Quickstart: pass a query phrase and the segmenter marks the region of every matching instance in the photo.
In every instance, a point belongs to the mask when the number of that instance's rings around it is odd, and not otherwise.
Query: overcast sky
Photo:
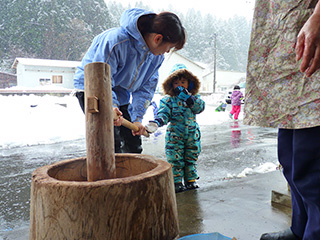
[[[216,17],[226,19],[232,17],[233,15],[244,16],[248,19],[251,19],[253,15],[254,0],[140,0],[147,5],[152,6],[155,12],[160,9],[164,9],[170,5],[175,9],[179,10],[181,12],[185,13],[188,9],[193,8],[200,11],[204,14],[209,13]],[[130,2],[133,7],[135,4],[135,2],[140,2],[137,0],[117,0],[117,2],[122,3],[123,6],[128,6]],[[105,0],[107,3],[115,0]]]

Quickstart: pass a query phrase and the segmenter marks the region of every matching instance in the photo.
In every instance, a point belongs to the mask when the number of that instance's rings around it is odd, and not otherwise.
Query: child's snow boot
[[[185,186],[181,183],[183,182],[177,182],[179,183],[175,183],[175,193],[177,193],[182,192],[186,190]]]
[[[186,190],[190,190],[194,189],[199,188],[199,187],[196,182],[195,180],[192,180],[188,181],[185,185],[185,187],[188,189]]]
[[[230,119],[233,119],[233,116],[230,112],[229,115]]]

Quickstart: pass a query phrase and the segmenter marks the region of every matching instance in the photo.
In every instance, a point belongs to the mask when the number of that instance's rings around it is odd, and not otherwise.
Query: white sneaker
[[[230,112],[229,115],[230,119],[233,119],[233,116]]]

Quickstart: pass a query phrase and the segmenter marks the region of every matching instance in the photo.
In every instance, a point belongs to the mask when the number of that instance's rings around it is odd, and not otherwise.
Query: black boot
[[[287,229],[282,231],[270,233],[265,233],[261,236],[260,240],[301,240],[301,238],[297,237],[291,230],[290,228]]]
[[[199,187],[195,181],[191,182],[187,182],[185,185],[185,187],[188,189],[186,190],[190,190],[194,189],[199,188]]]
[[[182,192],[186,190],[185,186],[181,183],[183,182],[178,182],[180,183],[175,183],[175,193],[177,193]]]

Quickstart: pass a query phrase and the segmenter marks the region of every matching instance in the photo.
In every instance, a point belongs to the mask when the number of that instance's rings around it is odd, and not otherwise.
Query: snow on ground
[[[5,148],[30,145],[45,144],[77,139],[85,137],[85,118],[76,98],[71,96],[57,97],[46,95],[42,97],[40,96],[31,95],[29,96],[0,96],[0,110],[1,114],[0,123],[0,147]]]
[[[28,95],[30,96],[0,96],[0,110],[1,114],[0,123],[0,148],[4,149],[25,146],[54,143],[58,142],[69,141],[85,138],[85,117],[79,105],[77,98],[73,96],[58,97],[46,95],[42,96]],[[213,125],[225,122],[228,117],[228,111],[224,112],[215,112],[215,108],[223,101],[223,95],[219,94],[214,94],[202,97],[206,103],[205,111],[197,116],[198,125]],[[253,172],[257,172],[261,173],[275,170],[275,165],[272,166],[268,163],[253,169],[246,169],[236,177],[242,177]],[[147,111],[142,124],[144,124],[153,119],[153,110],[151,106]],[[154,100],[158,106],[162,96],[156,93]],[[238,119],[242,120],[243,115],[242,111]]]
[[[85,117],[79,105],[77,98],[73,96],[58,97],[46,95],[42,96],[31,95],[27,96],[14,96],[0,96],[0,110],[1,114],[0,123],[0,147],[12,147],[52,143],[77,139],[85,137]],[[225,119],[225,114],[215,114],[214,109],[210,102],[213,104],[214,98],[209,99],[204,113],[198,115],[198,123],[203,125],[208,124],[217,124]],[[153,119],[153,111],[151,106],[147,111],[143,121],[144,124]],[[156,94],[153,100],[159,105],[161,95]],[[210,122],[206,121],[210,118]]]
[[[276,165],[273,163],[268,162],[254,168],[246,168],[240,173],[239,173],[236,177],[240,178],[245,177],[248,175],[255,173],[264,173],[273,171],[277,170],[277,165]],[[231,177],[235,177],[233,176],[228,176]]]

